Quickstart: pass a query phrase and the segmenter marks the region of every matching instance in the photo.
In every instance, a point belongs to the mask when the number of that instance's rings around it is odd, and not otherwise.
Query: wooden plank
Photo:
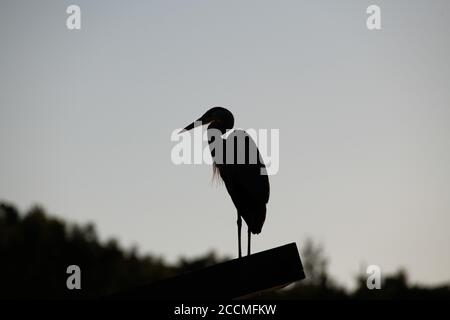
[[[256,292],[284,286],[290,283],[304,279],[305,275],[298,250],[295,242],[238,259],[232,260],[193,272],[188,273],[134,289],[130,291],[113,295],[108,297],[114,299],[145,299],[172,300],[176,299],[189,300],[198,300],[233,299],[252,294]]]

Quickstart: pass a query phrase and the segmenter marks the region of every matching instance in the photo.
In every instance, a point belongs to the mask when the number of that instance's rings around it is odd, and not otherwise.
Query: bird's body
[[[234,127],[234,118],[231,112],[224,108],[220,107],[216,107],[207,111],[203,116],[193,123],[186,127],[183,131],[189,130],[199,125],[209,124],[207,131],[209,144],[213,161],[214,170],[218,170],[220,177],[224,182],[227,190],[237,210],[237,216],[239,252],[239,257],[241,257],[241,232],[242,218],[248,226],[248,254],[250,254],[250,245],[251,233],[258,234],[261,232],[266,216],[266,204],[268,203],[270,191],[269,182],[264,162],[255,143],[248,133],[242,130],[235,130],[225,138],[221,137]]]
[[[234,163],[214,164],[217,168],[229,194],[238,212],[242,217],[253,234],[260,234],[266,217],[266,205],[269,199],[270,190],[268,176],[260,173],[266,168],[264,164],[253,140],[244,130],[234,130],[225,140],[224,147],[230,139],[242,139],[250,144],[253,144],[257,153],[257,163],[251,164],[248,159],[242,164],[237,163],[237,142],[234,143]],[[248,155],[252,147],[246,145],[244,154]],[[226,158],[226,150],[223,152]]]

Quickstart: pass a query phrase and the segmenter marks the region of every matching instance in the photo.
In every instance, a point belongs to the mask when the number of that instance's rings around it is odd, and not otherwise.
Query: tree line
[[[181,258],[175,263],[167,263],[163,257],[150,254],[139,254],[136,248],[125,249],[114,239],[99,241],[94,225],[89,223],[84,225],[70,224],[61,219],[48,215],[42,206],[34,206],[25,212],[21,212],[12,204],[3,201],[0,205],[0,298],[52,298],[63,299],[96,298],[122,291],[225,261],[228,257],[218,257],[215,252],[209,252],[198,258]],[[450,284],[444,284],[434,287],[425,287],[409,283],[406,270],[400,270],[396,273],[384,276],[382,290],[368,290],[366,284],[366,274],[355,275],[356,289],[349,291],[340,286],[328,273],[328,262],[322,246],[318,245],[311,240],[307,240],[302,247],[301,254],[307,278],[287,288],[263,293],[255,297],[262,299],[393,299],[450,298]],[[68,290],[66,283],[68,276],[67,267],[71,265],[78,265],[81,270],[81,290]]]

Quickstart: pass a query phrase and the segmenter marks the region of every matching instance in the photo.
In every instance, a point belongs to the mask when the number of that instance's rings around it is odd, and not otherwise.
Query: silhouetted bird
[[[259,151],[251,137],[244,130],[235,130],[229,134],[225,139],[221,136],[234,127],[234,117],[230,111],[221,107],[214,107],[208,111],[196,121],[189,125],[180,132],[184,132],[201,125],[209,124],[207,129],[208,141],[213,161],[214,174],[218,171],[237,210],[238,242],[238,247],[239,257],[242,257],[241,242],[241,235],[242,217],[248,226],[248,255],[250,255],[251,237],[251,233],[258,234],[261,232],[266,216],[266,205],[269,199],[270,187],[265,165],[260,155]]]

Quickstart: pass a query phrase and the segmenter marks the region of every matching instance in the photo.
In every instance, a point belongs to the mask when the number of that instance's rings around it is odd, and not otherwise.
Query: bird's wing
[[[225,166],[224,175],[221,174],[224,181],[230,194],[234,199],[233,194],[237,192],[241,196],[247,196],[262,204],[266,204],[269,201],[270,189],[268,177],[266,174],[262,174],[265,168],[264,162],[254,141],[245,131],[240,130],[236,130],[228,136],[226,140],[235,138],[240,139],[245,137],[248,142],[245,147],[246,155],[253,150],[257,153],[257,163],[248,163],[249,158],[246,158],[245,164],[236,164],[238,152],[242,152],[235,143],[235,164]]]

